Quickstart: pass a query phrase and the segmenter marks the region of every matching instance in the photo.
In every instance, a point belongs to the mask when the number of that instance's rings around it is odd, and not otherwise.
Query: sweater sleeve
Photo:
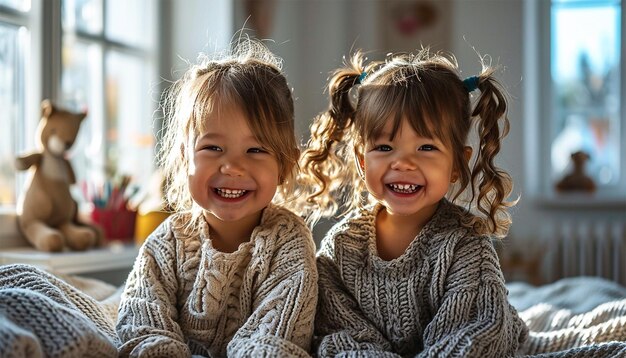
[[[127,280],[125,289],[121,299],[116,329],[122,344],[119,351],[121,357],[187,357],[192,356],[184,340],[183,334],[177,322],[176,296],[177,282],[175,274],[175,249],[169,221],[166,221],[146,240],[140,251],[133,268]]]
[[[333,236],[329,235],[324,241],[318,254],[317,263],[319,274],[319,299],[316,318],[315,335],[316,335],[317,355],[321,357],[400,357],[392,352],[391,344],[367,318],[360,309],[358,303],[343,283],[335,255],[335,241]]]
[[[302,221],[282,223],[274,235],[277,242],[275,251],[266,256],[262,254],[252,259],[263,268],[256,268],[260,272],[265,271],[267,275],[260,274],[263,281],[257,285],[256,292],[252,292],[253,300],[252,313],[239,329],[227,346],[228,357],[275,357],[279,356],[308,357],[313,330],[313,324],[317,299],[317,270],[315,264],[315,246],[310,233]]]
[[[499,357],[514,356],[519,344],[527,337],[527,329],[514,308],[507,302],[507,292],[494,248],[487,238],[468,238],[461,241],[452,257],[452,263],[445,279],[441,282],[433,281],[433,290],[441,290],[442,295],[433,295],[441,297],[440,302],[436,302],[436,314],[426,328],[424,334],[424,350],[416,356],[423,357],[445,356],[450,357]]]

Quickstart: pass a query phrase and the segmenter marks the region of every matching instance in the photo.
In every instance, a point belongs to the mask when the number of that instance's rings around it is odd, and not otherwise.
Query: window
[[[157,106],[161,89],[158,81],[156,27],[159,1],[149,0],[0,0],[0,105],[3,110],[3,129],[0,133],[0,207],[12,207],[16,202],[24,174],[15,172],[13,164],[15,155],[35,148],[35,130],[40,113],[39,104],[43,98],[51,98],[54,103],[72,110],[88,109],[88,116],[81,126],[78,139],[69,154],[78,180],[100,181],[118,174],[131,175],[136,183],[146,182],[154,167],[154,141],[153,114]]]
[[[82,127],[79,139],[74,148],[77,177],[99,181],[119,175],[130,175],[136,183],[146,183],[154,169],[154,147],[152,117],[158,98],[158,89],[153,91],[157,95],[153,96],[151,85],[156,86],[155,37],[156,2],[152,0],[64,0],[62,4],[62,69],[60,102],[67,107],[79,110],[84,107],[88,109],[89,117]]]
[[[594,180],[598,190],[598,197],[615,197],[614,193],[623,193],[619,196],[622,200],[626,191],[626,170],[625,166],[626,146],[622,90],[624,79],[621,66],[623,49],[622,0],[553,0],[549,2],[539,2],[543,13],[550,15],[542,17],[549,23],[549,32],[542,31],[537,33],[547,44],[542,47],[548,55],[549,68],[544,71],[541,88],[545,89],[540,102],[545,110],[539,116],[546,119],[539,122],[538,129],[544,132],[541,158],[544,170],[540,176],[545,179],[542,192],[551,193],[555,182],[572,170],[571,154],[577,151],[583,151],[589,155],[584,172]],[[542,63],[539,55],[538,66]]]
[[[25,117],[26,93],[25,69],[28,59],[28,54],[30,31],[28,25],[30,6],[28,1],[8,0],[0,0],[0,106],[3,110],[3,129],[0,133],[0,206],[16,203],[16,178],[14,166],[14,157],[17,150],[22,147],[19,134],[24,132],[24,121],[20,120]]]
[[[570,153],[582,149],[591,156],[587,167],[589,173],[600,186],[608,186],[618,184],[620,177],[620,71],[620,1],[569,1],[559,0],[552,3],[551,17],[552,23],[552,58],[551,69],[553,84],[554,134],[551,150],[552,175],[562,174],[570,160]]]

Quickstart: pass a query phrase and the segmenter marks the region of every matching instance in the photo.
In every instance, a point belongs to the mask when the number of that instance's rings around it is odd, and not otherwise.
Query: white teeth
[[[226,198],[237,198],[242,196],[247,192],[246,190],[236,189],[228,189],[216,188],[216,193],[220,196]]]
[[[421,187],[420,185],[412,184],[389,184],[388,186],[393,190],[398,192],[405,193],[412,193],[416,191]]]

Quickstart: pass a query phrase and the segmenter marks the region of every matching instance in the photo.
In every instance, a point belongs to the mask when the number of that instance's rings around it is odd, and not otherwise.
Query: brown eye
[[[205,145],[207,146],[203,146],[199,149],[201,150],[218,151],[222,151],[222,149],[220,147],[212,145]]]
[[[384,145],[379,145],[374,147],[374,150],[377,151],[387,152],[392,150],[392,147],[388,145],[386,145],[382,144]]]
[[[268,151],[262,148],[255,147],[247,150],[248,153],[268,153]]]
[[[436,149],[438,148],[433,145],[423,145],[421,146],[420,146],[419,150],[424,151],[429,151],[438,150]]]

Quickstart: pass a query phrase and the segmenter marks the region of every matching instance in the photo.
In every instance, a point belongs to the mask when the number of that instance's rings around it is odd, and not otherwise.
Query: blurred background
[[[598,275],[626,284],[626,137],[624,87],[624,2],[615,0],[178,0],[0,0],[0,131],[0,241],[16,237],[13,214],[25,175],[12,169],[15,155],[35,148],[35,128],[40,116],[40,102],[46,98],[73,110],[89,109],[88,117],[70,154],[79,181],[101,183],[115,176],[126,175],[138,186],[152,181],[162,117],[157,110],[160,94],[202,53],[226,49],[241,32],[266,40],[269,48],[284,59],[284,68],[295,97],[297,127],[301,142],[305,144],[311,119],[327,107],[326,82],[329,74],[355,49],[366,50],[370,59],[383,59],[388,52],[413,51],[423,46],[455,54],[464,77],[479,73],[481,56],[501,68],[497,75],[511,95],[509,114],[511,128],[497,163],[513,176],[519,203],[512,211],[513,223],[509,237],[497,245],[507,278],[543,283],[565,276]],[[590,179],[594,187],[558,184],[566,179]],[[318,242],[331,222],[323,222],[314,229]],[[586,156],[571,156],[582,151]]]

